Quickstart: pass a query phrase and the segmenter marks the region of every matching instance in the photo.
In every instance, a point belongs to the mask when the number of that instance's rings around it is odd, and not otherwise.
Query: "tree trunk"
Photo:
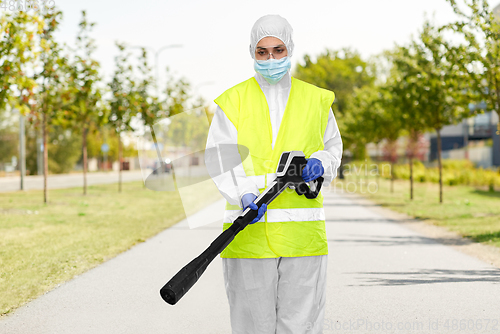
[[[418,144],[419,132],[416,130],[411,130],[410,134],[410,138],[408,148],[409,155],[410,173],[410,200],[414,200],[414,182],[413,163],[413,159],[417,152]]]
[[[466,118],[464,121],[464,152],[465,160],[469,160],[469,128],[468,121]]]
[[[118,133],[118,137],[119,149],[118,154],[119,154],[118,158],[119,164],[119,192],[123,191],[122,190],[122,153],[123,149],[122,144],[120,133]]]
[[[379,189],[380,185],[380,174],[379,169],[380,171],[380,166],[381,165],[377,164],[377,168],[376,181],[377,189]]]
[[[48,191],[47,187],[48,169],[48,157],[47,136],[48,138],[47,129],[47,117],[45,113],[43,115],[42,125],[43,149],[43,183],[44,199],[44,203],[48,203]]]
[[[86,127],[83,131],[82,145],[83,161],[83,194],[86,195],[87,193],[87,143],[87,138],[88,130]]]
[[[377,158],[376,157],[377,164],[377,168],[376,179],[377,189],[379,189],[380,184],[379,186],[380,168],[380,160],[381,162],[380,156],[380,152],[379,148],[380,146],[380,142],[376,144],[376,148],[377,154],[376,152]]]
[[[409,159],[410,169],[410,200],[413,200],[413,158],[411,154],[410,155]]]
[[[394,193],[394,171],[393,173],[394,166],[394,162],[391,162],[391,188],[390,186],[391,193]]]
[[[443,189],[442,176],[442,169],[441,150],[441,141],[440,130],[438,129],[436,129],[437,135],[437,147],[438,159],[439,179],[439,202],[442,203],[443,201],[443,192],[442,187]]]
[[[381,161],[380,154],[380,143],[379,141],[376,145],[376,158],[377,162],[380,162]]]

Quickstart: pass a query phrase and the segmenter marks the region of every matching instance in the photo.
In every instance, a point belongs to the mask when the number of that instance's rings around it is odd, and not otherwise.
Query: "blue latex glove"
[[[244,211],[249,207],[253,210],[258,210],[258,214],[257,217],[249,224],[253,224],[260,220],[263,216],[267,210],[267,206],[266,204],[262,204],[260,208],[254,203],[253,202],[257,197],[257,196],[251,193],[250,193],[243,195],[243,196],[241,200],[242,201],[243,211]]]
[[[315,158],[312,158],[307,160],[307,162],[306,166],[303,170],[302,173],[302,177],[305,182],[309,182],[314,180],[323,175],[324,171],[324,169],[320,160]]]

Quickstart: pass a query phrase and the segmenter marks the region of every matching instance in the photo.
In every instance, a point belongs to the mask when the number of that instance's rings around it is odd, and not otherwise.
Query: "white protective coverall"
[[[303,257],[283,257],[260,259],[222,258],[225,286],[230,306],[232,333],[322,333],[326,290],[327,255]],[[342,139],[333,113],[330,109],[328,121],[324,136],[324,150],[313,153],[310,158],[320,159],[324,168],[324,184],[327,185],[336,177],[342,154]],[[291,78],[289,70],[277,84],[271,85],[257,72],[255,77],[266,98],[269,108],[274,146],[291,87]],[[290,57],[293,51],[292,28],[285,19],[277,15],[268,15],[258,20],[252,30],[250,52],[253,56],[258,42],[264,37],[273,36],[283,41]],[[219,190],[229,203],[241,206],[241,197],[248,192],[259,196],[258,186],[247,177],[241,165],[233,169],[238,187],[234,187],[233,177],[229,172],[213,178]],[[237,130],[221,109],[217,107],[208,135],[207,148],[222,144],[237,144]],[[232,222],[235,217],[225,217],[223,222]]]

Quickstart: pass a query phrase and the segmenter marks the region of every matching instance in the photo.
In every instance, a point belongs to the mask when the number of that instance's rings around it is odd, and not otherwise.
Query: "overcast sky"
[[[212,101],[226,89],[254,75],[253,62],[248,50],[250,30],[256,20],[265,14],[278,14],[286,18],[294,29],[295,50],[292,59],[293,66],[307,54],[314,56],[327,49],[350,47],[357,50],[366,58],[393,47],[395,43],[402,44],[408,42],[412,34],[416,34],[422,25],[425,13],[429,16],[434,15],[436,23],[441,24],[453,21],[455,17],[448,3],[444,0],[358,0],[344,1],[336,0],[314,1],[236,1],[222,0],[212,1],[98,0],[72,1],[55,0],[56,6],[63,11],[64,19],[59,34],[59,40],[74,43],[82,9],[86,9],[90,22],[96,22],[94,34],[98,47],[95,57],[101,62],[104,75],[109,79],[114,69],[115,41],[125,42],[129,45],[158,48],[172,44],[182,44],[183,48],[173,48],[161,52],[159,64],[162,73],[167,65],[179,76],[184,76],[206,100]],[[133,54],[139,56],[139,49]]]

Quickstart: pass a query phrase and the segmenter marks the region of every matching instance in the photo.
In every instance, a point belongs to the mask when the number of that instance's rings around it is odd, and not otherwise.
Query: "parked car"
[[[165,158],[163,164],[162,162],[160,167],[160,161],[155,161],[153,169],[154,169],[153,174],[168,173],[170,173],[173,167],[172,164],[171,160],[167,158]]]

